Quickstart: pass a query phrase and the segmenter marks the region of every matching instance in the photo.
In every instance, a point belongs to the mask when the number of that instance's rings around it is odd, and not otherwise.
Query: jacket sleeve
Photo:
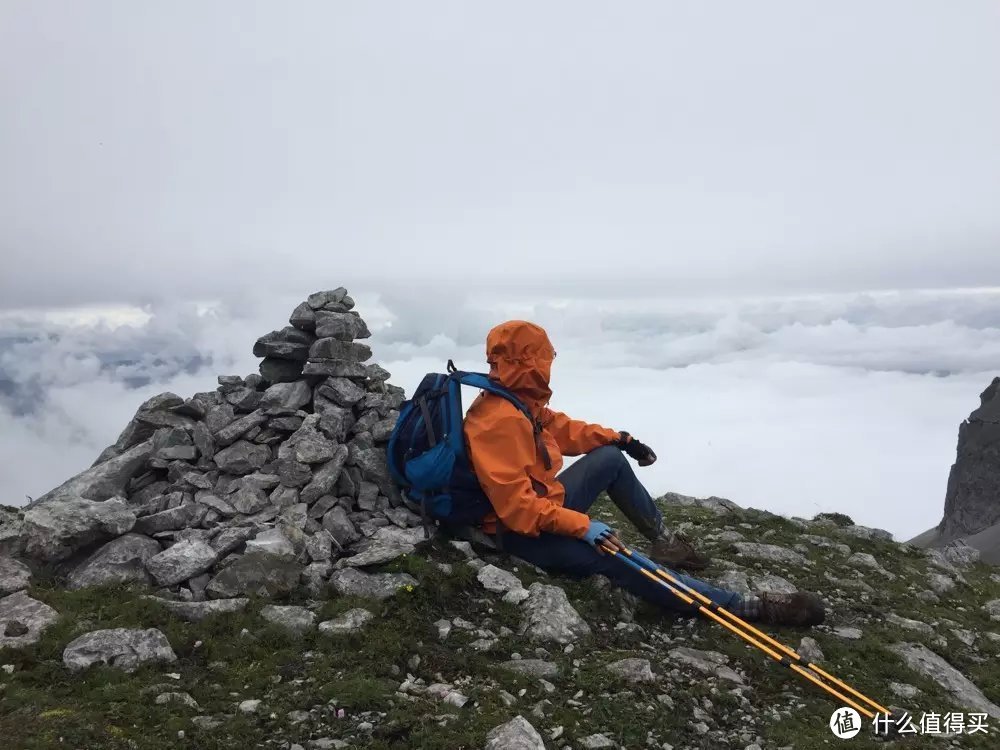
[[[538,495],[533,487],[528,471],[536,460],[536,449],[532,427],[521,413],[500,416],[485,428],[469,425],[465,431],[470,461],[482,488],[489,499],[500,521],[510,530],[528,536],[537,536],[543,531],[582,538],[589,525],[589,517],[585,514],[566,508]]]
[[[572,456],[584,454],[598,447],[609,444],[619,439],[620,433],[615,430],[598,425],[572,419],[563,413],[546,408],[542,411],[541,420],[543,425],[555,439],[563,455]]]

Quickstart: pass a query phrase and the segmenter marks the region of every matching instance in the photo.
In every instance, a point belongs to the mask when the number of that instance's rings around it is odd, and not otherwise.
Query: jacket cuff
[[[578,538],[583,538],[590,525],[590,519],[587,514],[567,508],[562,507],[556,519],[557,523],[556,532],[561,534]]]

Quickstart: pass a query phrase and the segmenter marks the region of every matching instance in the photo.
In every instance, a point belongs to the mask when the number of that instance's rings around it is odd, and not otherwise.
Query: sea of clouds
[[[483,369],[485,336],[490,327],[507,318],[526,318],[546,327],[558,353],[554,369],[552,406],[578,418],[629,431],[655,448],[659,462],[638,472],[654,495],[668,491],[728,497],[738,503],[792,515],[811,516],[820,511],[841,511],[862,523],[887,528],[904,540],[939,521],[959,424],[978,403],[978,395],[1000,371],[1000,289],[877,292],[752,298],[518,296],[508,292],[437,293],[424,287],[375,292],[351,290],[372,331],[373,358],[391,371],[393,382],[410,390],[427,371],[442,371],[448,358],[464,369]],[[68,311],[6,311],[0,318],[0,504],[22,505],[84,468],[115,438],[143,400],[166,389],[184,395],[214,387],[217,374],[248,374],[257,368],[251,349],[255,338],[282,325],[299,298],[277,295],[266,298],[160,303],[143,307],[97,307]]]

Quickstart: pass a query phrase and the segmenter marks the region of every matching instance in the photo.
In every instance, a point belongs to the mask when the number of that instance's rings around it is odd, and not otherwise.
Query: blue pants
[[[667,589],[628,567],[625,562],[608,554],[602,554],[587,542],[568,536],[546,533],[534,538],[505,530],[502,536],[502,544],[505,551],[550,572],[577,578],[600,574],[605,576],[615,584],[650,602],[679,613],[694,614],[696,609],[683,602]],[[603,446],[588,453],[558,475],[557,480],[563,484],[566,494],[565,507],[586,513],[602,491],[607,491],[612,500],[629,520],[648,538],[653,540],[662,528],[662,517],[652,498],[636,477],[627,459],[620,449],[612,446]],[[671,571],[676,578],[726,608],[736,607],[741,600],[740,594],[717,588],[700,580]]]

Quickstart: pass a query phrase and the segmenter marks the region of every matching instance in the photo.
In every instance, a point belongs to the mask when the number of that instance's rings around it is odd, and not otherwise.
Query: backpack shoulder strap
[[[551,460],[541,438],[541,426],[525,405],[512,393],[508,389],[492,380],[484,373],[471,373],[457,370],[453,371],[449,370],[449,376],[464,385],[481,389],[504,398],[511,403],[526,416],[531,424],[537,450],[541,455],[546,469],[551,469]]]

